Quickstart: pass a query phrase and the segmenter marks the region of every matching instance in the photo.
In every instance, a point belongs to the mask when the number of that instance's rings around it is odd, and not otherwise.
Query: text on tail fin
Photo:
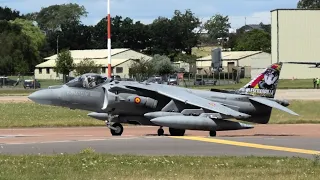
[[[243,87],[239,89],[240,93],[243,94],[251,95],[256,96],[260,96],[273,98],[275,94],[277,87],[279,79],[280,73],[282,67],[282,63],[281,62],[279,63],[275,63],[268,67],[260,74],[255,78],[248,83]]]

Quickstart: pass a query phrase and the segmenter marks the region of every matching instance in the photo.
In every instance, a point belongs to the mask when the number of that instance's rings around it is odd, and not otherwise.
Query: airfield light
[[[110,0],[108,0],[108,9],[107,24],[107,32],[108,38],[107,42],[108,52],[108,77],[111,78],[111,25],[110,10]]]

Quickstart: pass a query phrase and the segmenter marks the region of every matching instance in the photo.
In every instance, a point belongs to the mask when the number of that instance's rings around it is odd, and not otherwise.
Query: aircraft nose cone
[[[47,89],[43,90],[40,90],[33,93],[28,96],[29,99],[35,102],[40,104],[44,104],[51,105],[53,100],[55,99],[55,95],[52,91],[51,89]]]

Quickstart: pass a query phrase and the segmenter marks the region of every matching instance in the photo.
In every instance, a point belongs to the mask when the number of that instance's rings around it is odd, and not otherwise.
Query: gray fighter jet
[[[264,70],[260,75],[238,90],[232,91],[211,89],[210,91],[204,90],[198,90],[175,86],[145,82],[125,81],[120,81],[112,80],[100,74],[84,74],[61,86],[52,86],[47,89],[40,90],[33,93],[28,97],[34,102],[47,105],[59,106],[90,111],[89,116],[99,120],[105,121],[107,126],[111,131],[112,135],[121,135],[123,131],[122,123],[159,126],[158,135],[164,135],[163,127],[169,127],[170,136],[183,136],[186,130],[196,130],[209,131],[210,136],[216,136],[216,131],[236,130],[253,128],[253,126],[239,122],[238,120],[261,124],[265,124],[269,122],[270,117],[273,107],[294,115],[299,115],[285,107],[289,105],[289,102],[274,99],[280,73],[282,67],[282,63],[272,65]]]

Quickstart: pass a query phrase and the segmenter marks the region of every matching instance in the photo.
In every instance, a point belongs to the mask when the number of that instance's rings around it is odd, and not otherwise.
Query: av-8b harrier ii
[[[163,127],[169,127],[170,136],[183,136],[186,130],[194,130],[209,131],[210,136],[216,136],[216,131],[236,130],[253,128],[253,126],[239,122],[238,120],[261,124],[265,124],[269,122],[270,117],[273,107],[294,115],[299,115],[285,107],[289,105],[289,102],[274,99],[280,73],[282,67],[282,63],[277,63],[270,66],[254,79],[238,90],[233,91],[212,89],[210,91],[191,89],[175,86],[145,82],[123,81],[119,81],[111,80],[100,74],[84,74],[61,86],[53,86],[33,93],[28,97],[35,102],[48,105],[67,107],[73,109],[77,109],[90,111],[89,116],[99,120],[105,121],[107,126],[111,131],[112,135],[121,135],[123,131],[122,123],[159,126],[158,135],[164,135]]]

